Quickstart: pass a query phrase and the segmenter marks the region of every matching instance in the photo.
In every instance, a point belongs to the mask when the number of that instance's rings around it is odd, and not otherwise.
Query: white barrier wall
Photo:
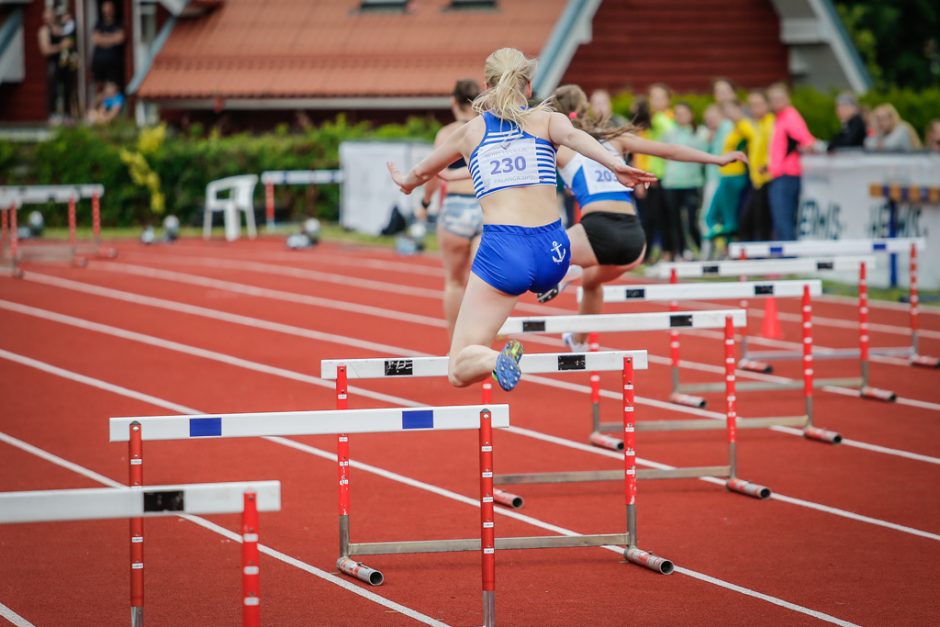
[[[927,249],[920,259],[920,287],[927,289],[940,289],[940,205],[917,201],[894,203],[896,208],[894,234],[891,227],[892,215],[889,199],[872,197],[869,190],[872,185],[887,185],[940,187],[940,155],[919,153],[906,155],[896,154],[846,153],[833,155],[807,155],[803,157],[804,170],[798,229],[800,239],[827,240],[888,237],[923,237],[927,239]],[[878,267],[870,276],[871,285],[889,286],[890,265],[886,254],[883,261],[879,255]],[[908,255],[898,255],[898,285],[908,286]],[[857,277],[844,275],[845,281],[854,281]]]

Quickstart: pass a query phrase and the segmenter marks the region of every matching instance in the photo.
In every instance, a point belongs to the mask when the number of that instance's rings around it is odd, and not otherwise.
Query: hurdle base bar
[[[812,426],[809,426],[804,429],[803,434],[806,439],[818,441],[831,444],[838,444],[842,442],[842,436],[837,432]]]
[[[687,431],[726,430],[726,421],[707,418],[700,419],[640,421],[636,423],[636,431]],[[766,428],[774,426],[788,426],[803,427],[807,422],[807,416],[797,416],[766,417],[756,418],[736,418],[736,427],[746,429],[753,429]],[[602,427],[609,426],[602,422]]]
[[[481,539],[454,539],[449,540],[372,542],[368,543],[350,543],[350,555],[376,555],[481,551]],[[495,538],[495,546],[497,550],[517,550],[530,549],[591,547],[613,545],[629,545],[629,535],[624,532],[614,534],[596,534],[569,536],[536,536]]]
[[[914,354],[910,356],[910,365],[917,367],[928,368],[940,368],[940,358],[930,356]]]
[[[622,439],[608,435],[599,431],[596,431],[590,434],[589,439],[591,444],[598,447],[614,451],[623,451],[624,447],[624,443]],[[623,430],[622,422],[618,428],[608,429],[602,429],[610,424],[605,423],[601,423],[602,430],[614,432]]]
[[[338,570],[342,573],[358,579],[373,586],[381,586],[384,582],[384,575],[379,571],[369,567],[346,556],[338,558],[336,565]]]
[[[613,470],[611,471],[578,471],[506,474],[494,476],[494,483],[498,485],[585,483],[607,481],[623,481],[623,470]],[[725,477],[730,476],[730,466],[717,466],[686,467],[669,469],[643,469],[635,471],[637,479],[673,479],[696,478],[711,476]]]
[[[624,557],[626,561],[636,564],[664,575],[670,575],[674,570],[674,565],[672,561],[640,549],[636,547],[629,547],[624,550]]]
[[[510,492],[496,489],[498,490],[494,490],[494,502],[514,509],[521,509],[524,505],[524,500],[522,496]]]
[[[748,481],[736,478],[731,478],[725,484],[728,491],[734,492],[762,500],[769,498],[773,492],[768,487]]]
[[[752,359],[741,358],[736,367],[741,370],[765,374],[769,374],[773,372],[772,364]]]
[[[699,396],[678,392],[672,392],[669,397],[669,401],[675,404],[702,409],[706,407],[707,403],[705,399]]]
[[[131,627],[143,627],[144,623],[143,616],[143,607],[139,606],[133,606],[130,608],[131,616]]]
[[[25,275],[22,269],[15,266],[11,266],[7,267],[0,268],[0,276],[7,276],[11,278],[21,278]]]
[[[893,391],[867,386],[863,386],[859,388],[859,396],[862,398],[887,402],[895,402],[897,398],[897,394]]]

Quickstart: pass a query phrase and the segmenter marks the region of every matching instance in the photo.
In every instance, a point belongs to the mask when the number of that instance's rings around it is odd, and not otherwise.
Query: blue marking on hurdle
[[[222,436],[222,429],[221,418],[217,417],[215,418],[191,418],[189,421],[189,433],[190,437],[201,437]]]
[[[402,412],[402,429],[434,429],[434,417],[433,410],[408,410]]]
[[[773,255],[782,255],[784,250],[784,246],[770,246],[770,254]]]
[[[885,242],[874,242],[873,245],[873,251],[883,251],[887,250],[887,243]]]

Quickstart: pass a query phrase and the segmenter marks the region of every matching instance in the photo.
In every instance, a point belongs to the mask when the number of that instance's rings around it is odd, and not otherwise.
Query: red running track
[[[271,241],[220,247],[185,241],[178,246],[149,250],[123,245],[119,264],[182,273],[173,280],[140,277],[105,261],[83,269],[29,266],[26,281],[0,281],[2,432],[118,482],[126,477],[125,450],[106,441],[107,416],[176,413],[173,405],[214,412],[330,408],[333,391],[317,379],[320,358],[377,356],[376,343],[420,353],[443,353],[436,260],[396,258],[381,250],[326,245],[308,254],[286,255]],[[933,583],[938,573],[937,463],[847,447],[825,447],[778,432],[742,432],[739,473],[803,502],[749,500],[700,481],[640,482],[639,509],[640,544],[695,572],[664,577],[624,564],[617,554],[598,549],[500,552],[497,558],[497,611],[501,623],[515,625],[661,623],[707,624],[718,611],[728,624],[801,624],[831,617],[857,623],[926,624],[939,610]],[[284,511],[261,517],[261,543],[330,573],[337,553],[332,438],[295,438],[306,450],[266,440],[154,443],[145,448],[145,483],[279,478],[284,486]],[[473,432],[353,437],[352,459],[422,482],[418,487],[356,467],[352,471],[353,540],[472,537],[477,530],[475,452]],[[114,624],[127,617],[126,523],[113,522],[0,527],[0,602],[37,624]],[[147,620],[159,624],[229,623],[238,618],[238,547],[222,535],[186,521],[171,519],[147,521]],[[371,592],[450,625],[480,622],[477,555],[374,557],[369,563],[386,571],[387,584]],[[269,624],[406,624],[415,620],[270,556],[262,556],[263,619]],[[818,394],[818,421],[855,439],[935,458],[940,452],[937,411]],[[497,516],[498,535],[543,533],[531,523],[556,525],[584,533],[617,531],[623,526],[620,485],[527,487],[526,520]],[[511,396],[496,395],[512,403],[514,425],[581,445],[589,425],[585,396],[580,392],[528,382]],[[500,431],[495,449],[497,471],[618,468],[616,458]],[[1,442],[2,490],[92,486],[95,481]],[[32,281],[29,272],[320,332],[328,339],[315,339]],[[717,463],[723,459],[721,434],[639,434],[639,457],[668,464]],[[475,403],[477,390],[454,391],[443,381],[367,382],[361,388],[427,404]],[[878,364],[874,371],[907,397],[935,403],[938,373]],[[799,412],[800,402],[784,392],[740,397],[741,416]],[[333,281],[206,264],[205,257],[256,262],[327,273]],[[666,334],[611,334],[604,344],[666,355]],[[662,400],[668,391],[668,369],[656,365],[637,376],[637,395]],[[712,339],[689,336],[683,343],[686,359],[715,365],[721,347]],[[199,284],[188,276],[299,295],[301,303]],[[698,572],[774,598],[766,601],[695,577]],[[827,346],[852,345],[851,329],[825,329]],[[681,417],[676,411],[639,404],[637,419]],[[818,315],[851,319],[851,306],[818,303]],[[904,312],[875,310],[873,322],[904,325]],[[60,368],[68,378],[28,365],[11,353]],[[348,312],[313,304],[314,298],[353,304]],[[382,406],[388,403],[353,394],[352,407]],[[237,530],[236,517],[211,517],[223,529]],[[852,374],[850,366],[838,361],[824,366],[842,376]],[[364,305],[381,309],[403,320],[362,313]],[[374,344],[343,346],[331,333]],[[361,287],[365,279],[389,284],[389,291]],[[565,295],[554,309],[574,309],[573,297]],[[924,316],[925,328],[940,330],[940,318]],[[798,337],[797,325],[783,322],[788,339]],[[154,396],[148,401],[128,397],[128,389]],[[616,377],[604,377],[604,389],[616,390]],[[838,508],[834,513],[811,508],[801,502]],[[846,512],[869,517],[877,522],[849,519]],[[551,350],[547,345],[530,344],[529,351]],[[100,381],[127,389],[102,390]],[[616,412],[616,401],[608,400],[604,411]],[[552,311],[529,302],[528,311]],[[219,353],[197,357],[195,348]],[[585,384],[567,376],[562,384]]]

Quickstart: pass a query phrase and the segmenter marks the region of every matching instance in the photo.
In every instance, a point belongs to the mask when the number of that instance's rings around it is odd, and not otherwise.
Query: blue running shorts
[[[517,296],[527,291],[543,292],[557,285],[567,272],[570,262],[570,241],[560,221],[537,227],[484,224],[482,238],[472,266],[472,272],[494,288],[510,295]]]

